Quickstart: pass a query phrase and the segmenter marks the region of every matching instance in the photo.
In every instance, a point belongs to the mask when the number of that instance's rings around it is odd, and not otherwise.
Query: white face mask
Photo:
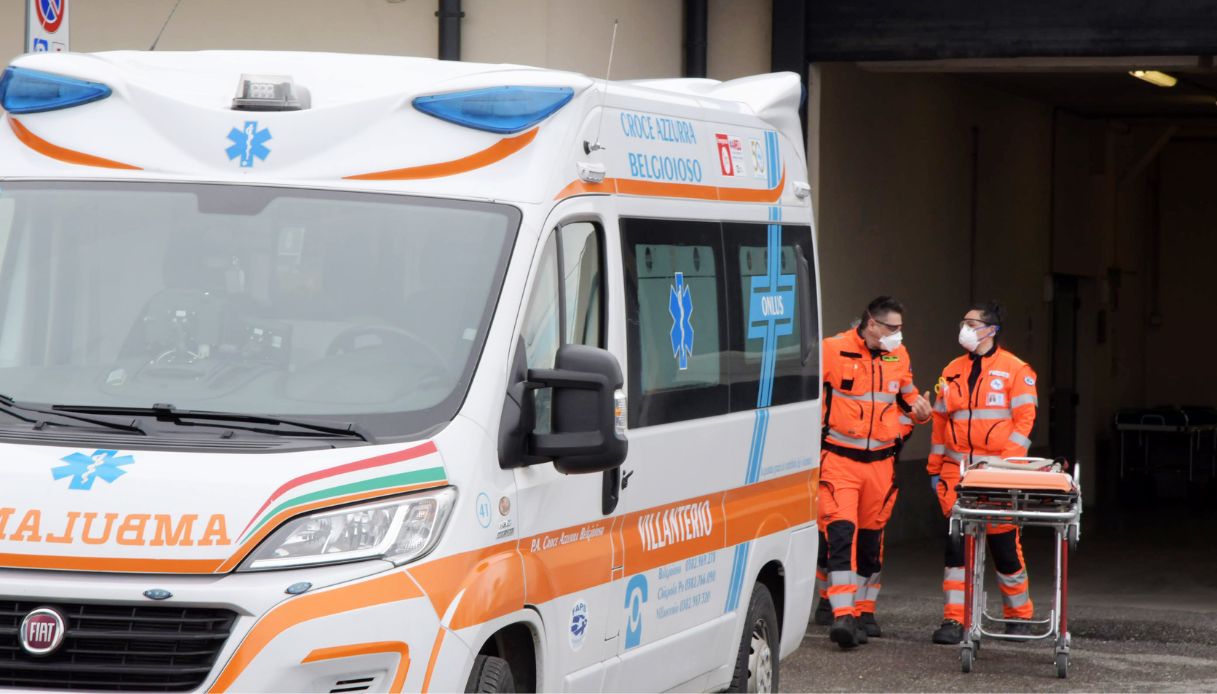
[[[975,329],[969,326],[965,325],[960,328],[958,339],[960,345],[968,352],[974,352],[979,345],[980,340]]]
[[[891,352],[900,347],[902,343],[902,331],[898,331],[892,334],[884,336],[879,339],[880,348],[885,351]]]

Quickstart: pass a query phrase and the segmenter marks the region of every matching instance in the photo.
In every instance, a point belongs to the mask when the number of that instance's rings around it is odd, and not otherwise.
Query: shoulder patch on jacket
[[[899,357],[895,355],[889,355],[884,355],[881,357],[882,361],[889,362],[895,362],[899,361]]]

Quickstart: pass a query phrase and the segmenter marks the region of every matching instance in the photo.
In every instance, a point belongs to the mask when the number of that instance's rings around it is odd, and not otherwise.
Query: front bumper
[[[406,570],[378,560],[338,566],[206,576],[107,574],[0,569],[0,599],[49,605],[84,604],[141,607],[211,608],[230,610],[237,615],[210,671],[192,691],[320,691],[371,692],[421,689],[436,665],[431,651],[442,642],[445,662],[463,662],[472,657],[458,638],[443,634],[432,604]],[[155,601],[143,596],[150,588],[170,592],[172,597]],[[300,595],[288,595],[285,589],[305,581],[313,586]]]

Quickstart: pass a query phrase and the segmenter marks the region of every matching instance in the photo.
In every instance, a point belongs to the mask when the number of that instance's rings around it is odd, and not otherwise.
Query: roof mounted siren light
[[[4,111],[14,114],[31,114],[64,109],[104,99],[112,94],[111,89],[104,84],[56,74],[15,67],[7,67],[0,76],[0,104]]]
[[[290,76],[282,75],[266,75],[242,74],[236,94],[232,101],[232,110],[241,111],[296,111],[309,109],[311,105],[311,96],[307,88],[295,84]]]
[[[411,100],[415,109],[445,121],[466,127],[501,134],[517,133],[535,125],[560,109],[572,99],[574,90],[569,87],[518,86],[501,86],[456,92],[419,96]]]

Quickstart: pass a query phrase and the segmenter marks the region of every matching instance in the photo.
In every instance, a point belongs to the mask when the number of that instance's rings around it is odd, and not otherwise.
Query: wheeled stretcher
[[[951,540],[963,543],[965,562],[965,582],[963,639],[961,643],[961,666],[964,673],[970,672],[980,649],[982,637],[1019,641],[1053,640],[1055,650],[1055,664],[1058,678],[1066,678],[1069,664],[1070,636],[1067,626],[1068,556],[1079,540],[1082,508],[1080,468],[1062,459],[1026,458],[985,458],[964,466],[957,490],[957,500],[950,513]],[[1019,620],[992,616],[987,612],[985,590],[986,533],[990,524],[1052,527],[1055,535],[1055,576],[1052,608],[1045,619]],[[1000,633],[994,627],[1019,621],[1031,626],[1032,633],[1023,635]]]

